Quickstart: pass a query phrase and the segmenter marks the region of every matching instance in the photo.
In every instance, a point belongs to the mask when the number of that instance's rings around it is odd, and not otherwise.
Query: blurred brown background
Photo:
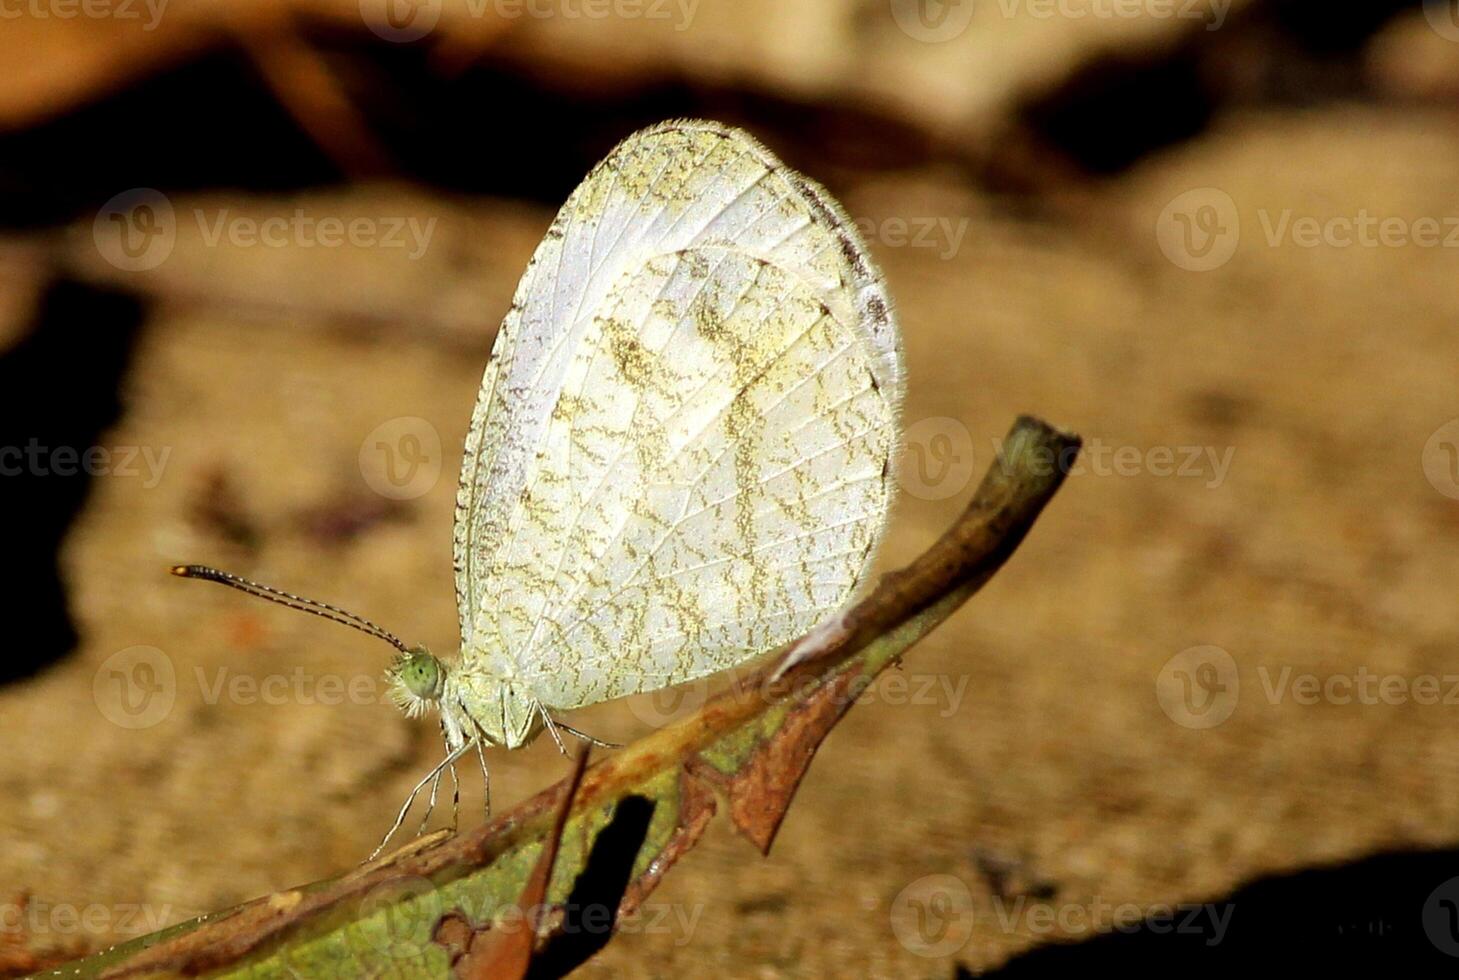
[[[493,334],[531,250],[573,184],[624,134],[665,117],[703,114],[745,127],[837,195],[862,227],[899,303],[910,374],[904,488],[882,567],[909,560],[951,521],[1016,413],[1033,412],[1084,434],[1084,460],[1008,568],[849,715],[823,748],[768,860],[718,823],[653,897],[660,914],[615,940],[584,975],[1043,975],[1056,969],[1272,966],[1270,942],[1311,964],[1408,963],[1421,976],[1459,955],[1459,672],[1453,612],[1459,541],[1459,274],[1459,21],[1451,4],[1174,0],[516,0],[235,2],[15,0],[0,10],[0,462],[6,496],[10,643],[0,665],[0,969],[81,951],[350,867],[367,854],[439,747],[437,731],[382,702],[383,645],[316,620],[166,576],[169,563],[202,560],[352,609],[438,651],[455,650],[449,528],[462,439]],[[601,706],[573,716],[579,728],[623,741],[694,705],[692,693]],[[505,807],[567,772],[545,738],[525,752],[492,754],[495,804]]]

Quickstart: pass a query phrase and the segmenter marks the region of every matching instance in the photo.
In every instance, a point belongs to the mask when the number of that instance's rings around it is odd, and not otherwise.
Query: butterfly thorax
[[[535,699],[518,690],[511,677],[479,667],[482,658],[462,658],[454,664],[433,656],[425,647],[416,647],[396,658],[387,674],[393,700],[410,717],[419,717],[432,708],[440,709],[447,742],[453,749],[475,738],[511,749],[527,745],[542,728],[542,711]]]
[[[490,742],[511,749],[520,748],[531,742],[543,728],[542,710],[536,698],[522,690],[518,680],[478,666],[481,658],[464,658],[448,676],[441,708],[449,729],[453,723],[461,726],[469,739],[471,733],[478,732]]]

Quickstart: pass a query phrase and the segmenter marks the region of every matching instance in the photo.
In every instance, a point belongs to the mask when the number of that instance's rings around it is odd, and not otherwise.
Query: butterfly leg
[[[417,836],[424,834],[437,802],[439,786],[443,775],[441,771],[437,770],[431,782],[431,788],[427,807],[417,832]],[[456,828],[455,814],[457,803],[459,799],[459,787],[455,765],[451,763],[449,769],[453,782],[453,820],[451,828],[454,834]],[[441,727],[443,738],[446,737],[446,729],[443,721]]]
[[[484,818],[489,821],[491,811],[489,773],[484,755],[483,741],[478,738],[476,744],[478,758],[483,780]]]
[[[623,744],[601,740],[578,730],[560,721],[554,723],[562,730],[582,740],[586,741],[595,746],[605,748],[622,748]]]
[[[450,770],[453,786],[452,817],[450,827],[451,832],[453,835],[457,832],[459,825],[459,815],[460,789],[459,780],[455,764],[450,765]]]
[[[537,707],[544,721],[544,725],[552,737],[560,753],[565,757],[569,755],[558,731],[557,723],[551,717],[548,713],[546,707],[539,702]]]
[[[424,834],[429,820],[435,808],[439,786],[442,776],[441,772],[437,771],[431,781],[431,787],[426,809],[417,832],[417,836]]]
[[[403,805],[394,823],[381,842],[366,860],[366,864],[378,856],[402,825],[410,807],[426,784],[435,778],[473,745],[474,740],[464,743],[450,752],[447,757],[420,781],[415,786]]]

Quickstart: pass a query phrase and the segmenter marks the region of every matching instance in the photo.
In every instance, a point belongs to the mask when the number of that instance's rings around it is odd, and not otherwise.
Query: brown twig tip
[[[1069,473],[1076,458],[1082,447],[1083,438],[1073,431],[1058,428],[1039,418],[1031,415],[1019,415],[1005,442],[1005,451],[999,455],[1006,460],[1020,453],[1031,455],[1033,461],[1052,466],[1062,477]]]
[[[1081,441],[1081,437],[1071,430],[1060,428],[1034,415],[1024,413],[1017,416],[1013,427],[1015,431],[1026,429],[1031,429],[1043,433],[1045,438],[1060,440],[1070,440],[1077,443]]]

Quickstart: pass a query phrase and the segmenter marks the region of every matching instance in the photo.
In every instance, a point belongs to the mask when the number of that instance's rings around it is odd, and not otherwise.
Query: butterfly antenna
[[[314,615],[345,625],[385,641],[403,653],[409,653],[408,648],[398,637],[374,623],[335,606],[269,587],[212,567],[199,565],[177,565],[170,568],[171,574],[179,577],[217,582],[259,598]]]

